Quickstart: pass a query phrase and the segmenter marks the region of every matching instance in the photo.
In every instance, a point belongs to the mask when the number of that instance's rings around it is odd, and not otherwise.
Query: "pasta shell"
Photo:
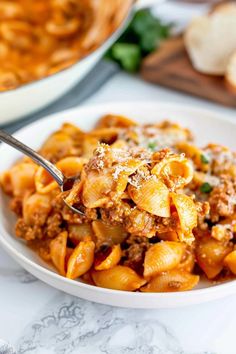
[[[49,159],[60,159],[65,156],[69,156],[74,153],[74,147],[72,138],[66,134],[62,131],[58,131],[51,135],[45,142],[40,150],[40,153],[44,156]]]
[[[176,270],[171,270],[158,275],[154,278],[145,286],[140,289],[143,292],[172,292],[185,291],[193,289],[198,283],[199,281],[199,277],[198,275],[194,275],[187,272]]]
[[[196,256],[198,265],[199,265],[209,279],[213,279],[222,271],[225,257],[233,250],[233,245],[228,242],[221,242],[209,237],[203,237],[197,245],[196,250]]]
[[[122,254],[120,245],[114,245],[111,249],[111,251],[109,255],[102,261],[101,262],[95,258],[95,270],[106,270],[111,268],[115,266],[119,263]]]
[[[9,176],[8,176],[10,180],[11,189],[15,197],[22,197],[27,193],[29,193],[29,191],[35,191],[35,175],[38,168],[39,167],[35,164],[31,163],[26,163],[22,162],[12,167],[9,172]]]
[[[66,197],[65,200],[68,205],[72,205],[72,206],[80,200],[80,196],[83,186],[83,180],[76,180],[74,183],[72,188],[69,193]]]
[[[11,184],[11,176],[10,171],[4,171],[4,172],[0,174],[0,185],[4,192],[5,193],[9,195],[13,195],[13,186]]]
[[[56,163],[56,165],[67,178],[76,176],[80,174],[82,170],[84,163],[85,165],[88,161],[89,160],[85,158],[70,156],[72,157],[67,157],[60,160]]]
[[[235,250],[231,252],[224,258],[223,264],[230,269],[231,272],[236,275],[236,250]]]
[[[45,24],[45,29],[50,35],[62,40],[67,38],[67,36],[75,35],[78,30],[80,29],[81,23],[79,19],[75,17],[73,17],[63,23],[58,24],[55,20],[54,22],[53,19],[49,19]]]
[[[102,128],[93,130],[88,134],[92,137],[94,137],[98,139],[98,140],[108,144],[110,144],[116,140],[118,135],[120,131],[120,129],[115,127],[110,127],[112,128]]]
[[[193,249],[191,249],[187,246],[184,245],[184,253],[182,258],[181,261],[177,267],[177,269],[188,272],[192,272],[195,264],[195,255],[193,251]]]
[[[41,194],[47,194],[51,192],[52,190],[59,189],[59,187],[55,180],[52,177],[44,168],[40,166],[37,171],[35,177],[35,181],[36,191]]]
[[[192,164],[188,159],[183,156],[179,155],[172,155],[174,156],[169,156],[165,158],[155,165],[151,172],[154,175],[168,185],[169,187],[182,188],[186,185],[192,180],[193,176],[193,168]]]
[[[91,267],[93,263],[94,259],[94,253],[95,245],[93,241],[81,241],[76,247],[73,252],[68,261],[66,277],[71,279],[75,279],[86,273]]]
[[[73,248],[69,247],[66,248],[65,264],[65,269],[67,269],[68,261],[74,250]]]
[[[184,247],[181,243],[177,242],[168,241],[164,241],[159,243],[155,244],[148,249],[145,254],[144,265],[144,277],[152,277],[162,272],[170,270],[176,267],[180,262],[182,258],[184,251]]]
[[[180,222],[181,233],[180,231],[179,234],[180,241],[183,241],[191,243],[194,239],[192,232],[192,229],[197,226],[197,211],[194,203],[192,199],[188,196],[183,194],[171,193],[171,195],[172,201],[177,211]]]
[[[123,140],[119,139],[115,141],[111,146],[112,150],[113,148],[116,149],[127,149],[127,143]]]
[[[79,128],[76,126],[70,123],[67,122],[62,124],[61,130],[73,139],[77,140],[82,139],[85,133]]]
[[[99,119],[98,123],[96,124],[96,128],[107,128],[114,127],[127,128],[131,126],[137,126],[137,123],[130,119],[124,116],[111,114],[108,114]]]
[[[118,290],[129,291],[133,291],[138,289],[147,282],[138,275],[135,271],[128,267],[118,265],[114,267],[107,270],[97,271],[96,270],[92,271],[92,277],[95,284],[100,287]]]
[[[69,238],[76,247],[80,241],[84,241],[86,237],[86,239],[94,237],[93,236],[93,232],[91,224],[82,223],[84,224],[68,224],[68,236]]]
[[[144,165],[145,161],[140,160],[136,159],[130,159],[132,160],[128,160],[125,164],[118,164],[114,171],[113,176],[116,182],[116,189],[117,193],[122,194],[125,190],[127,186],[128,182],[128,177],[136,171],[140,166]]]
[[[195,165],[202,171],[207,172],[209,169],[209,164],[207,163],[203,163],[202,158],[203,154],[204,156],[204,151],[203,151],[196,146],[189,143],[185,141],[177,143],[177,148],[182,152],[189,158],[191,158],[194,162]]]
[[[127,232],[124,229],[122,225],[112,225],[108,224],[101,220],[96,220],[92,222],[92,226],[94,233],[96,237],[96,244],[99,248],[99,246],[104,244],[111,245],[122,243],[127,236]]]
[[[99,141],[99,139],[95,137],[89,136],[86,135],[83,140],[82,145],[82,154],[84,158],[91,158],[93,155],[94,150],[97,148]]]
[[[67,204],[72,205],[79,201],[79,196],[83,186],[83,182],[82,177],[84,172],[83,167],[83,166],[88,160],[84,158],[72,157],[67,157],[67,158],[60,160],[56,165],[62,172],[67,178],[72,177],[74,177],[80,175],[80,179],[77,179],[74,183],[68,195],[66,196],[65,200]]]
[[[24,222],[28,225],[32,225],[36,224],[39,225],[43,225],[45,222],[51,210],[51,199],[49,195],[42,195],[38,193],[35,193],[28,197],[29,198],[24,198],[23,205],[23,216]]]
[[[50,251],[51,259],[54,265],[57,269],[61,275],[65,276],[65,259],[67,251],[66,244],[67,246],[67,240],[68,234],[66,231],[62,231],[56,238],[51,241],[50,246]]]
[[[88,174],[84,181],[82,193],[82,201],[86,208],[93,208],[100,207],[110,200],[107,196],[107,195],[112,189],[112,188],[114,181],[111,175],[106,173],[100,174],[98,172],[94,171]]]
[[[128,189],[131,199],[136,203],[139,208],[157,216],[166,217],[170,217],[170,202],[169,191],[165,184],[155,178],[151,178],[144,182],[138,189],[130,184]]]
[[[168,231],[166,232],[158,233],[158,237],[160,240],[167,241],[179,241],[178,235],[176,231]]]

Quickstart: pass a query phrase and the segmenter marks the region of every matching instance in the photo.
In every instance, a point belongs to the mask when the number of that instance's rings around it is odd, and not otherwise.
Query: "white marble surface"
[[[236,296],[231,296],[222,300],[196,306],[169,310],[134,310],[115,308],[88,302],[62,293],[37,280],[22,269],[0,249],[0,354],[20,353],[31,354],[152,354],[235,354],[236,302]],[[231,116],[235,114],[235,110],[226,108],[181,94],[145,83],[138,78],[120,73],[107,83],[96,95],[89,99],[85,104],[116,101],[133,101],[148,100],[176,102],[183,104],[190,104],[211,109]]]

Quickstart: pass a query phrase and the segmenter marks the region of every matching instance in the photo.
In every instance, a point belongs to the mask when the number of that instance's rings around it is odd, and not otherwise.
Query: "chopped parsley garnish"
[[[155,151],[156,147],[157,147],[155,142],[149,142],[148,144],[148,148],[153,151]]]
[[[203,193],[210,193],[212,191],[213,187],[207,182],[203,183],[200,187],[200,191]]]
[[[204,164],[209,164],[209,159],[205,156],[207,155],[201,154],[200,159],[201,157],[201,162]]]

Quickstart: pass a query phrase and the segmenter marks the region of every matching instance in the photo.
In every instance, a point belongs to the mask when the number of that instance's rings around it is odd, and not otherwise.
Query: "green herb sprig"
[[[109,50],[106,55],[106,57],[116,62],[126,71],[131,72],[135,72],[139,70],[141,62],[144,57],[158,48],[161,42],[169,37],[170,33],[171,25],[167,25],[163,24],[160,20],[153,15],[149,9],[145,9],[137,12],[134,17],[127,29],[124,33],[119,39]]]

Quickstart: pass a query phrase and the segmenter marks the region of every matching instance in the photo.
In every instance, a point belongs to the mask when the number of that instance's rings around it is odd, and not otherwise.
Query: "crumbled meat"
[[[131,210],[129,204],[123,201],[119,201],[115,206],[108,209],[100,209],[100,212],[102,220],[108,223],[115,224],[124,222],[124,218],[128,216],[130,214]]]
[[[28,246],[37,252],[42,259],[46,261],[50,261],[51,259],[50,250],[50,246],[51,240],[49,239],[35,239],[27,242]]]
[[[233,238],[232,226],[229,224],[217,224],[213,226],[211,230],[211,236],[215,239],[219,241],[234,239]]]
[[[142,236],[151,237],[155,236],[156,233],[155,216],[154,216],[147,212],[139,210],[138,208],[133,208],[130,213],[129,216],[124,219],[124,226],[127,231],[132,234]]]
[[[29,241],[35,239],[41,239],[43,236],[43,232],[41,227],[36,225],[32,226],[32,227],[25,224],[23,218],[19,218],[15,226],[16,236],[26,240]]]
[[[62,221],[62,217],[60,213],[56,213],[48,217],[46,224],[46,228],[45,232],[47,235],[47,237],[52,238],[56,237],[62,230],[61,227]]]
[[[217,222],[220,218],[221,217],[228,217],[232,215],[233,214],[236,202],[236,181],[231,179],[230,177],[223,176],[221,179],[220,184],[214,188],[210,195],[209,199],[210,209],[210,213],[211,221],[213,222]]]
[[[182,283],[179,281],[169,281],[168,283],[168,287],[174,289],[179,289],[181,287]]]
[[[155,164],[161,161],[165,158],[171,155],[172,154],[170,150],[171,149],[166,148],[155,152],[152,157],[153,162],[153,166],[154,168]]]
[[[82,215],[78,213],[73,212],[65,203],[62,195],[58,195],[52,202],[53,210],[52,214],[53,213],[59,213],[62,215],[62,219],[68,223],[79,224],[85,223],[92,220],[96,220],[98,218],[96,209],[91,209],[83,207],[85,206],[80,205],[76,205],[74,206],[79,208],[78,209],[82,211],[86,215]]]
[[[163,217],[156,217],[156,230],[158,234],[160,234],[168,232],[176,231],[179,226],[179,219],[178,214],[175,210],[173,213],[172,211],[171,217],[161,218]]]
[[[10,209],[15,213],[16,213],[17,216],[22,216],[22,198],[14,197],[10,202]]]
[[[235,153],[231,151],[226,147],[220,145],[214,144],[208,144],[208,145],[204,150],[204,152],[208,157],[210,161],[210,165],[211,171],[213,175],[220,176],[224,174],[228,174],[229,171],[234,171],[235,174],[236,155]]]
[[[207,202],[196,202],[196,209],[199,215],[199,216],[204,217],[209,214],[210,208],[209,203]]]
[[[147,238],[145,237],[130,235],[125,241],[123,245],[124,249],[122,253],[123,253],[123,264],[132,268],[138,272],[142,274],[143,268],[143,264],[145,253],[149,247],[149,243]]]
[[[208,229],[208,225],[206,221],[206,217],[209,217],[210,207],[209,203],[208,202],[204,202],[200,203],[201,202],[196,202],[196,209],[198,213],[198,226],[201,230],[205,230]]]

